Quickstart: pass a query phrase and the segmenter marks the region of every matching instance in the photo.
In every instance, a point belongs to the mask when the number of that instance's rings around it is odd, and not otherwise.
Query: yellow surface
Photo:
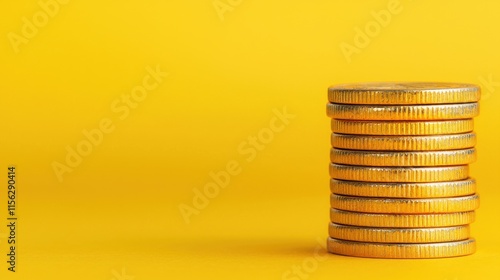
[[[0,279],[434,279],[499,279],[499,191],[498,182],[499,137],[500,47],[498,1],[345,1],[251,1],[247,0],[193,1],[85,1],[67,0],[44,11],[36,0],[28,1],[4,1],[0,6],[0,87],[1,97],[0,173],[13,163],[18,167],[18,245],[16,273],[7,272],[6,227],[0,226]],[[481,195],[481,206],[471,230],[478,243],[478,253],[468,257],[432,260],[380,260],[324,255],[329,209],[328,170],[330,123],[325,113],[326,89],[332,83],[387,80],[406,81],[451,81],[483,84],[481,115],[477,120],[479,161],[471,167]],[[231,171],[230,182],[190,217],[187,225],[178,207],[192,205],[195,190],[216,190],[210,172]],[[72,157],[60,181],[53,167],[61,168],[70,149],[78,147],[88,154],[79,161]],[[6,223],[6,174],[0,192],[0,222]],[[104,136],[89,147],[83,132],[99,129]],[[275,114],[284,109],[295,116],[284,124]],[[375,25],[373,13],[392,16]],[[148,74],[158,66],[168,77]],[[368,39],[356,33],[370,27]],[[140,102],[126,99],[133,92]],[[257,134],[267,143],[252,141]],[[143,82],[150,90],[141,95]],[[34,18],[39,27],[30,25]]]

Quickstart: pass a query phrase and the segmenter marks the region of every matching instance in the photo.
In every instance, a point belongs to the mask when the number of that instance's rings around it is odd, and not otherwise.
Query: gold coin
[[[335,194],[353,196],[376,197],[401,198],[422,198],[445,197],[450,197],[470,195],[476,193],[476,181],[471,178],[465,180],[445,182],[423,183],[381,183],[365,182],[349,181],[330,179],[330,191]]]
[[[331,118],[349,120],[435,120],[458,119],[464,119],[473,118],[479,115],[479,104],[477,102],[473,103],[428,105],[359,105],[341,104],[327,103],[327,115]]]
[[[332,208],[349,211],[369,213],[401,213],[440,213],[463,212],[475,210],[479,207],[479,197],[477,194],[459,197],[437,198],[382,198],[360,197],[331,194],[330,202]]]
[[[469,172],[469,165],[436,167],[374,167],[356,166],[333,164],[331,162],[329,170],[331,178],[342,180],[374,182],[432,182],[455,181],[462,180],[468,178]]]
[[[331,144],[334,148],[357,150],[383,150],[388,151],[392,150],[397,151],[422,151],[445,150],[451,150],[471,148],[476,145],[476,134],[472,133],[445,135],[415,136],[376,136],[354,135],[350,135],[331,133]]]
[[[330,223],[329,228],[329,236],[332,238],[346,240],[365,242],[388,243],[431,243],[455,241],[468,239],[470,236],[470,229],[469,225],[465,225],[449,227],[427,228],[376,228],[352,226]]]
[[[390,104],[435,104],[458,103],[467,103],[479,101],[481,92],[479,86],[470,84],[448,83],[410,82],[403,82],[399,83],[391,82],[378,82],[374,83],[367,83],[345,84],[335,85],[328,88],[328,98],[331,103],[352,104],[379,104],[383,105]]]
[[[416,167],[421,166],[442,166],[461,165],[473,163],[476,159],[476,152],[475,148],[459,150],[437,151],[405,151],[397,152],[391,151],[387,152],[379,151],[369,151],[347,150],[332,148],[330,154],[331,162],[339,164],[367,166],[412,166]]]
[[[331,128],[333,133],[363,135],[432,135],[455,134],[464,133],[473,131],[474,126],[473,119],[436,121],[363,121],[343,120],[331,119]]]
[[[380,227],[403,228],[416,228],[439,227],[444,227],[469,224],[475,222],[475,211],[449,213],[431,214],[393,214],[365,213],[339,210],[337,209],[331,208],[330,213],[330,221],[339,224],[368,227]]]
[[[438,258],[462,256],[473,254],[476,249],[475,239],[471,239],[449,242],[410,244],[388,243],[373,243],[350,241],[328,238],[327,244],[328,252],[337,254],[360,257],[383,258],[399,258],[403,259],[410,258]]]

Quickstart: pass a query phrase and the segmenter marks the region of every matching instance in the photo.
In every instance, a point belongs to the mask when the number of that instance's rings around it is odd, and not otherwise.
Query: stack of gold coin
[[[473,131],[473,119],[479,112],[480,87],[471,84],[410,82],[406,83],[370,83],[337,85],[329,88],[328,93],[327,115],[331,118],[331,148],[330,156],[331,222],[329,226],[328,250],[332,253],[352,256],[382,258],[435,258],[467,255],[475,252],[475,240],[471,238],[469,224],[473,222],[479,201],[476,191],[476,181],[469,176],[469,164],[476,160],[476,135]]]

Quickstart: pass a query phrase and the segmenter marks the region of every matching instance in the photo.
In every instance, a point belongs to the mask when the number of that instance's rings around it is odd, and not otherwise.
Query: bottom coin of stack
[[[473,130],[473,119],[478,113],[479,88],[475,85],[428,83],[374,83],[333,86],[329,90],[328,116],[332,118],[332,130],[330,158],[330,220],[327,247],[329,252],[343,255],[380,258],[436,258],[462,256],[474,253],[476,249],[475,239],[471,238],[469,225],[475,220],[475,210],[479,205],[479,197],[476,193],[476,181],[469,176],[469,164],[476,160],[476,136]]]

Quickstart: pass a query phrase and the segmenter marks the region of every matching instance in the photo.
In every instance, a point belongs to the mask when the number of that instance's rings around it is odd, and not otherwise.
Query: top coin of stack
[[[328,246],[330,252],[353,256],[395,258],[425,258],[457,256],[470,254],[475,251],[475,241],[469,235],[469,225],[474,219],[474,210],[479,206],[475,180],[469,177],[468,165],[476,160],[476,135],[473,131],[473,120],[479,113],[480,87],[471,84],[410,82],[406,83],[388,83],[343,84],[330,87],[328,93],[327,115],[331,118],[331,161],[330,165],[331,213],[330,235]]]

